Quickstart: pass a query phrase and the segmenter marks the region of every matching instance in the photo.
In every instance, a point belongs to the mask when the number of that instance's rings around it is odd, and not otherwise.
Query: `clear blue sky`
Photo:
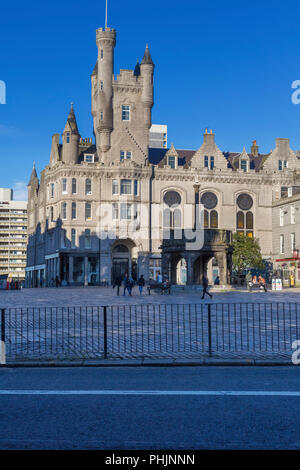
[[[300,149],[300,105],[296,106],[291,103],[291,82],[300,78],[300,2],[295,0],[265,0],[248,2],[233,0],[200,1],[196,0],[153,0],[146,2],[139,0],[109,0],[109,25],[117,29],[115,73],[121,68],[134,68],[137,57],[141,60],[147,41],[155,64],[155,106],[153,110],[153,122],[168,124],[169,143],[173,142],[177,148],[199,148],[202,142],[202,134],[205,127],[211,127],[215,131],[217,144],[224,151],[242,151],[244,145],[248,151],[253,139],[257,139],[262,153],[274,148],[275,137],[290,137],[292,149]],[[0,79],[7,83],[7,105],[0,105],[0,154],[1,158],[0,187],[17,187],[20,195],[29,178],[33,160],[37,162],[37,168],[40,172],[49,160],[52,134],[63,130],[70,103],[74,102],[81,137],[92,137],[92,123],[90,111],[90,76],[96,60],[95,30],[103,25],[105,0],[27,2],[16,0],[12,2],[2,2],[0,16]]]

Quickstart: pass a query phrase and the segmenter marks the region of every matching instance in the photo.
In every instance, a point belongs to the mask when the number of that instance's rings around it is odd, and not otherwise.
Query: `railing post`
[[[104,329],[104,359],[107,359],[107,306],[105,306],[103,307],[103,311]]]
[[[3,307],[1,310],[1,340],[0,363],[1,365],[5,365],[6,363],[6,354],[5,335],[5,310]]]
[[[211,304],[208,304],[208,347],[209,357],[213,356],[212,355],[212,339],[211,322]]]

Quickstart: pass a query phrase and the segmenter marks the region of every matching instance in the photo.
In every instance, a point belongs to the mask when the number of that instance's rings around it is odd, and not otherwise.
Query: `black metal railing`
[[[211,357],[254,358],[289,357],[293,354],[292,343],[300,337],[300,303],[203,303],[201,304],[153,304],[80,307],[17,307],[1,309],[1,342],[5,344],[7,362],[34,360],[85,360],[119,358],[196,358]]]

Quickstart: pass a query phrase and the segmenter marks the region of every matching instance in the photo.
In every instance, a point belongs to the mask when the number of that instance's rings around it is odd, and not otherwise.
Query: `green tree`
[[[247,235],[243,235],[235,233],[233,235],[232,248],[233,246],[232,265],[233,269],[240,275],[246,270],[253,268],[260,269],[264,269],[264,264],[262,259],[260,247],[257,239],[248,237]]]

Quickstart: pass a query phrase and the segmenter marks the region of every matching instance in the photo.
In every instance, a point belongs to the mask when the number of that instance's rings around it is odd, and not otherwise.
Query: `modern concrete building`
[[[168,148],[151,148],[149,141],[154,91],[154,64],[147,46],[141,63],[137,63],[134,70],[122,69],[118,75],[114,75],[114,50],[116,43],[116,30],[109,28],[99,28],[96,34],[98,57],[91,77],[93,126],[95,141],[81,138],[72,105],[60,140],[60,134],[53,135],[50,162],[42,172],[39,179],[34,168],[28,186],[28,202],[29,240],[27,263],[27,282],[29,286],[50,285],[57,275],[63,283],[71,285],[109,283],[119,274],[130,273],[134,278],[143,273],[145,279],[156,278],[159,271],[169,277],[174,284],[199,284],[206,271],[212,282],[218,274],[223,285],[230,282],[231,260],[230,235],[236,231],[259,239],[263,257],[271,262],[273,258],[272,237],[272,221],[273,201],[279,198],[283,187],[296,186],[300,178],[300,162],[286,138],[277,138],[275,149],[266,154],[260,154],[258,144],[253,140],[250,151],[224,152],[217,145],[213,131],[206,129],[203,137],[199,135],[199,148],[192,150],[179,149],[173,144]]]
[[[168,140],[167,135],[167,127],[166,125],[162,125],[152,124],[150,130],[149,147],[154,148],[167,148],[167,144]]]
[[[13,191],[10,189],[0,188],[0,276],[7,276],[9,281],[15,280],[22,281],[25,279],[26,256],[27,242],[27,201],[13,201]]]

